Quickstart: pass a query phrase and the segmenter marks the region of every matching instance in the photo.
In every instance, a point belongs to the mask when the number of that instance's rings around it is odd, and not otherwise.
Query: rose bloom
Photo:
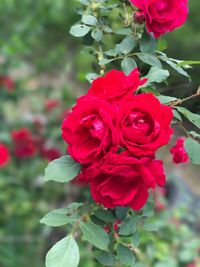
[[[112,106],[108,103],[97,98],[89,96],[84,96],[79,98],[76,105],[72,110],[72,111],[66,118],[63,122],[62,127],[62,136],[64,140],[68,143],[68,152],[74,159],[80,163],[84,164],[93,162],[96,159],[100,158],[106,154],[111,151],[115,152],[118,148],[118,138],[115,125],[115,111]]]
[[[8,149],[4,144],[0,143],[0,168],[3,167],[8,163],[9,159],[10,158]]]
[[[14,87],[14,85],[13,81],[10,77],[6,76],[0,76],[0,86],[6,87],[5,88],[9,91],[13,91]]]
[[[157,149],[164,145],[168,143],[173,130],[169,127],[173,117],[172,109],[169,107],[161,104],[157,98],[151,94],[147,93],[146,94],[132,95],[125,97],[121,103],[121,107],[117,113],[118,130],[120,137],[120,145],[125,148],[133,154],[133,156],[146,156],[154,154]]]
[[[52,161],[56,159],[61,157],[62,154],[57,148],[53,147],[49,147],[43,146],[40,151],[41,156],[49,161]]]
[[[162,35],[168,32],[170,32],[184,24],[187,18],[188,12],[188,0],[128,0],[137,7],[141,11],[142,15],[144,15],[146,22],[146,26],[148,31],[153,33],[153,35],[157,38]]]
[[[192,263],[188,265],[186,266],[188,267],[198,267],[194,264]]]
[[[173,162],[176,164],[185,163],[189,162],[189,158],[187,152],[185,151],[184,144],[185,138],[183,137],[178,139],[175,146],[171,148],[170,152],[173,156]]]
[[[21,158],[25,158],[34,156],[35,152],[36,152],[36,148],[33,137],[32,133],[26,128],[20,128],[22,129],[12,131],[11,134],[12,139],[14,143],[14,153],[16,157]]]
[[[140,74],[137,68],[135,68],[127,77],[122,71],[114,70],[109,71],[104,77],[100,77],[94,80],[91,87],[88,92],[89,95],[94,96],[107,101],[112,102],[120,100],[121,98],[129,93],[133,93],[142,85],[148,80],[146,79],[140,80]]]
[[[58,107],[59,105],[59,101],[55,99],[47,99],[45,102],[45,110],[49,112]]]
[[[164,186],[165,184],[165,176],[162,164],[162,161],[156,160],[149,160],[148,158],[138,159],[131,157],[125,152],[119,154],[108,154],[105,159],[100,162],[93,163],[90,167],[86,167],[82,169],[83,176],[88,183],[89,181],[92,196],[95,202],[103,205],[107,208],[113,208],[117,206],[128,206],[135,210],[139,210],[144,206],[147,201],[149,194],[148,189],[157,187],[155,185]]]

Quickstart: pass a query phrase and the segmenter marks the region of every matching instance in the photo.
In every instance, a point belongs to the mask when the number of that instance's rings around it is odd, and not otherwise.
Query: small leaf
[[[98,21],[96,17],[91,15],[83,15],[82,18],[82,22],[88,25],[94,26],[97,25]]]
[[[117,249],[117,257],[120,259],[121,263],[129,266],[134,267],[135,261],[135,257],[133,253],[129,248],[124,246],[120,244]]]
[[[105,222],[113,222],[115,220],[115,216],[114,215],[111,211],[107,210],[106,210],[99,209],[94,212],[94,213],[97,218]]]
[[[121,225],[119,229],[119,235],[125,235],[125,236],[133,234],[135,231],[136,233],[138,218],[136,217],[130,217],[126,219],[125,219]]]
[[[124,58],[121,63],[121,66],[126,75],[129,75],[132,70],[137,67],[137,64],[133,59],[129,58]]]
[[[73,160],[69,155],[67,155],[53,161],[49,164],[45,170],[45,180],[47,181],[52,180],[54,181],[63,183],[71,181],[74,178],[78,175],[81,169],[81,165]]]
[[[149,72],[145,78],[148,78],[148,80],[146,84],[143,86],[146,86],[152,83],[157,82],[155,83],[160,83],[166,80],[169,76],[169,71],[161,69],[155,67],[151,67],[150,71]]]
[[[179,63],[178,62],[177,66],[182,66],[189,65],[193,65],[198,64],[199,66],[200,62],[200,61],[183,61]]]
[[[120,45],[120,49],[121,53],[122,53],[126,55],[132,51],[136,44],[134,39],[131,37],[127,37],[118,45]]]
[[[129,209],[128,207],[124,207],[118,206],[115,208],[115,212],[117,219],[122,220],[125,218]]]
[[[176,109],[183,115],[191,122],[197,127],[200,128],[200,115],[193,113],[187,109],[183,107],[177,107]]]
[[[107,64],[113,61],[112,59],[107,59],[105,58],[99,61],[99,65],[102,66]]]
[[[86,79],[91,83],[96,79],[100,76],[99,75],[95,73],[89,73],[86,75]]]
[[[161,96],[157,96],[157,97],[162,104],[166,104],[177,100],[177,98],[168,96],[160,95]]]
[[[153,54],[143,53],[138,53],[137,55],[139,59],[145,63],[157,68],[162,69],[162,65],[158,58],[152,55]]]
[[[78,247],[75,240],[74,240],[73,236],[69,235],[71,236],[66,237],[55,244],[50,250],[47,254],[46,259],[46,267],[77,267],[79,263],[80,258],[79,251]]]
[[[76,215],[67,216],[68,209],[59,209],[58,210],[54,210],[45,215],[39,222],[45,224],[49,226],[53,226],[55,227],[64,225],[70,223],[68,224],[73,224],[77,221],[79,217]]]
[[[189,157],[191,162],[194,164],[196,164],[200,165],[200,143],[195,140],[191,138],[187,138],[184,144],[185,149],[188,154]]]
[[[90,30],[90,27],[87,26],[83,24],[79,24],[72,26],[70,30],[70,34],[76,37],[83,37],[83,36],[87,35]]]
[[[109,241],[109,236],[104,230],[101,226],[93,224],[94,223],[85,223],[81,222],[80,226],[85,240],[86,240],[98,248],[102,250],[107,250],[110,240]]]
[[[91,36],[92,34],[93,39],[94,39],[98,42],[102,40],[103,36],[103,32],[99,29],[98,28],[94,30],[93,29]]]
[[[107,252],[98,251],[96,254],[95,258],[96,258],[98,262],[104,266],[113,266],[115,263],[115,256]]]

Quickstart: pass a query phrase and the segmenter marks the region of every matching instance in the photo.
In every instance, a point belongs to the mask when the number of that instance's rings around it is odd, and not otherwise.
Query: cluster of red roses
[[[33,157],[36,153],[39,153],[41,157],[47,159],[51,161],[61,156],[61,152],[56,148],[48,145],[42,137],[40,137],[34,136],[28,128],[20,128],[20,129],[12,131],[11,134],[12,139],[14,146],[14,150],[13,152],[16,157],[22,159]]]
[[[128,0],[133,4],[139,9],[134,16],[136,22],[141,23],[146,22],[146,27],[149,32],[153,33],[154,37],[158,38],[158,37],[179,27],[184,24],[187,18],[188,12],[188,0],[162,0],[156,1],[158,0]]]
[[[168,143],[171,135],[173,131],[170,125],[173,115],[171,107],[162,105],[156,97],[149,93],[136,94],[139,87],[145,84],[146,79],[140,80],[140,74],[138,69],[134,69],[127,77],[122,71],[112,70],[103,77],[100,77],[93,81],[92,85],[87,94],[79,98],[76,105],[63,122],[62,127],[62,135],[68,146],[68,152],[74,159],[82,165],[81,181],[90,183],[91,193],[94,200],[108,208],[112,208],[116,206],[129,206],[133,209],[137,210],[142,208],[148,199],[148,190],[157,186],[165,186],[165,175],[161,161],[155,159],[155,154],[158,148]]]

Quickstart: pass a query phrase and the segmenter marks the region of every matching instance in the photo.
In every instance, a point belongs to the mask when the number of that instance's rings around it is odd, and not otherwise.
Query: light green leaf
[[[116,34],[121,35],[130,35],[132,32],[130,28],[121,28],[123,29],[119,29],[115,31]]]
[[[160,95],[161,96],[157,96],[157,97],[162,104],[166,104],[177,100],[177,98],[168,96]]]
[[[91,36],[92,34],[93,39],[94,39],[98,42],[102,40],[103,36],[103,32],[99,29],[98,28],[94,30],[93,29]]]
[[[112,59],[108,59],[104,58],[105,59],[100,60],[99,65],[102,66],[107,64],[113,61]]]
[[[82,36],[88,35],[86,34],[90,31],[90,27],[83,24],[79,24],[72,26],[70,30],[70,34],[76,37],[84,37]]]
[[[183,61],[179,63],[178,62],[177,66],[181,66],[190,65],[200,64],[200,61]]]
[[[67,155],[53,161],[49,164],[45,170],[45,180],[47,181],[52,180],[58,182],[65,183],[70,181],[78,175],[81,169],[81,165],[73,160],[69,155]]]
[[[200,143],[197,141],[191,138],[187,138],[184,144],[185,149],[188,154],[189,157],[191,162],[194,164],[196,164],[200,165]]]
[[[151,68],[149,72],[145,78],[149,78],[148,79],[147,83],[143,86],[146,86],[152,83],[157,82],[155,83],[160,83],[166,80],[169,76],[169,71],[167,70],[160,69],[155,67],[151,67]]]
[[[183,107],[177,107],[176,109],[183,115],[191,122],[197,127],[200,128],[200,115],[193,113],[187,109]]]
[[[96,73],[89,73],[86,75],[86,79],[91,83],[100,76]]]
[[[46,259],[46,267],[77,267],[79,263],[80,257],[79,253],[79,249],[72,235],[70,235],[61,240],[54,245],[47,254]]]
[[[138,58],[145,63],[157,68],[162,69],[162,65],[159,59],[151,54],[145,53],[137,53]]]
[[[91,223],[87,223],[81,222],[80,227],[83,234],[84,239],[98,248],[102,250],[108,250],[108,246],[110,241],[109,238],[109,236],[104,230],[101,226]]]
[[[135,257],[133,253],[129,248],[124,246],[120,244],[117,249],[117,257],[120,259],[121,263],[129,266],[134,267],[135,261]]]
[[[121,66],[126,75],[129,75],[132,70],[137,67],[137,64],[133,59],[129,58],[124,58],[121,63]]]
[[[134,39],[131,37],[127,37],[119,44],[120,46],[120,50],[122,54],[126,55],[132,51],[136,44]]]
[[[57,209],[59,210],[54,210],[45,215],[39,222],[45,224],[49,226],[53,226],[55,227],[64,225],[70,223],[68,224],[73,224],[78,220],[79,216],[75,215],[67,216],[68,209]]]
[[[98,21],[96,17],[91,15],[83,15],[82,18],[82,22],[88,25],[95,26],[93,25],[97,25]]]
[[[194,131],[190,131],[189,134],[196,138],[200,138],[200,134],[199,134]]]
[[[136,217],[128,217],[130,218],[126,218],[121,225],[119,229],[119,235],[125,235],[125,236],[133,234],[135,231],[136,233],[138,218]]]
[[[98,262],[104,266],[113,266],[115,263],[115,256],[107,252],[98,251],[96,254],[95,258],[96,258]]]

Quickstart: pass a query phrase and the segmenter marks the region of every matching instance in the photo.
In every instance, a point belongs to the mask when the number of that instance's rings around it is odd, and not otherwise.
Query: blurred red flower
[[[6,76],[0,76],[0,86],[1,86],[5,87],[8,91],[13,91],[14,87],[14,83],[12,79],[10,77]]]
[[[9,151],[8,149],[4,144],[0,143],[0,168],[5,166],[8,162],[10,157],[9,155]]]
[[[182,163],[186,163],[189,162],[189,158],[187,152],[185,151],[184,144],[185,139],[186,138],[182,137],[178,139],[175,146],[171,148],[170,152],[173,156],[173,162],[176,164]]]

